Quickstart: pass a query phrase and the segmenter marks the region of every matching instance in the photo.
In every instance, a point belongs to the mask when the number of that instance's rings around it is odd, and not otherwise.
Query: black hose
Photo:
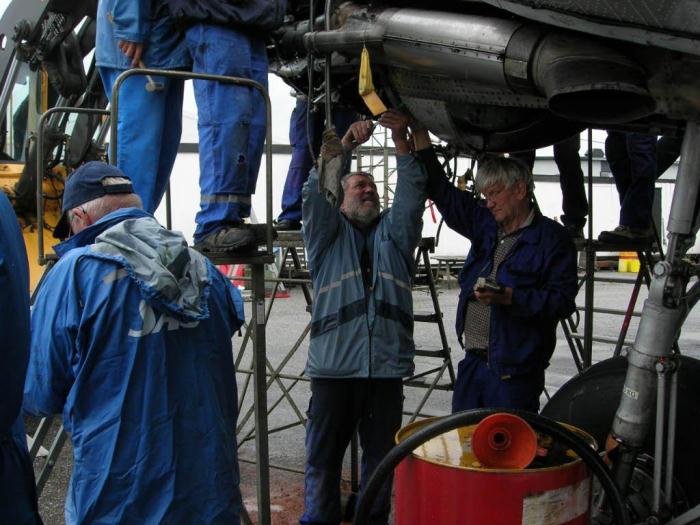
[[[402,460],[418,447],[433,438],[460,427],[477,423],[486,417],[495,413],[507,413],[519,416],[532,426],[534,430],[545,433],[569,447],[580,457],[598,479],[607,496],[617,525],[631,525],[631,521],[622,495],[614,481],[607,466],[587,442],[555,421],[533,413],[512,409],[479,409],[457,413],[440,419],[425,426],[394,447],[377,467],[362,494],[356,508],[354,525],[368,525],[371,506],[381,486]]]

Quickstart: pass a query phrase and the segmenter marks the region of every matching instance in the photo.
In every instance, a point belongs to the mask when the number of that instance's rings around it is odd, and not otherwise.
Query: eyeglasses
[[[494,203],[501,195],[505,190],[505,186],[503,186],[494,190],[482,192],[483,202],[489,202]]]

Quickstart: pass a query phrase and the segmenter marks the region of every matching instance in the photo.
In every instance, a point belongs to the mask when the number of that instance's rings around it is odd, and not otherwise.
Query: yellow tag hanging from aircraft
[[[361,54],[361,59],[359,75],[359,93],[362,97],[365,103],[375,117],[388,110],[375,91],[373,83],[368,50],[364,45]]]

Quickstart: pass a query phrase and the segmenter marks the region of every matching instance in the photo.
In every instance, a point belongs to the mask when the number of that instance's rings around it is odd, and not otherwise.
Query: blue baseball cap
[[[88,202],[108,194],[127,194],[134,193],[131,181],[123,172],[113,165],[97,161],[92,161],[84,164],[74,171],[68,178],[65,184],[61,211],[62,215],[54,230],[54,237],[60,239],[68,237],[70,230],[68,211]],[[113,177],[126,178],[128,182],[117,184],[104,184],[104,179]]]

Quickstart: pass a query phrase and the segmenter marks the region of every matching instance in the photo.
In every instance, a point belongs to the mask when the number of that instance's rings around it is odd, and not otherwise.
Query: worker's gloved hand
[[[344,173],[344,152],[342,144],[333,127],[324,131],[322,137],[322,143],[318,165],[319,183],[320,190],[323,192],[330,205],[337,208],[342,201],[342,189],[340,181]]]
[[[320,152],[321,160],[328,161],[336,157],[343,155],[343,148],[340,140],[338,137],[334,128],[329,128],[324,131],[322,137],[322,144]]]

